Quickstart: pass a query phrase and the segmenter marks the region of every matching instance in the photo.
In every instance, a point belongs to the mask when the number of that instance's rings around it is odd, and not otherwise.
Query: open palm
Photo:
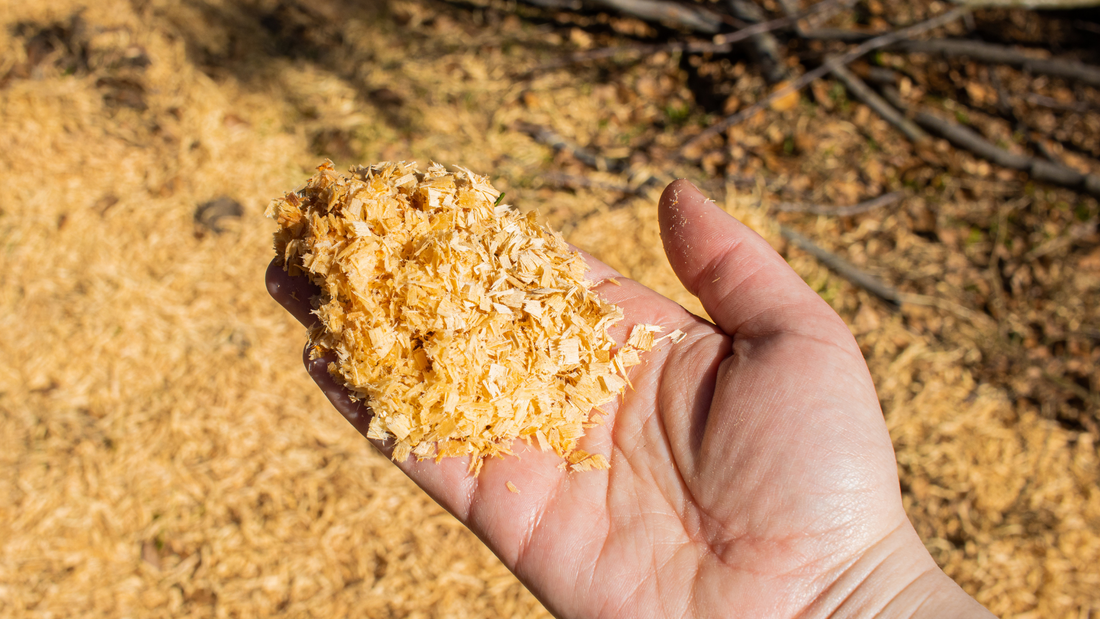
[[[648,288],[624,278],[619,287],[605,280],[618,274],[588,256],[599,294],[623,308],[626,319],[614,334],[618,342],[634,323],[658,324],[687,334],[679,343],[664,342],[629,373],[633,386],[581,443],[583,450],[608,456],[610,471],[561,472],[557,456],[517,442],[516,456],[487,461],[477,479],[467,474],[467,462],[459,459],[396,463],[423,489],[476,533],[555,614],[564,617],[664,617],[711,616],[779,617],[906,613],[954,607],[937,600],[950,583],[923,549],[902,509],[893,451],[866,363],[845,324],[788,266],[765,241],[707,201],[688,183],[678,180],[662,195],[660,217],[665,249],[682,283],[699,298],[717,324],[703,320]],[[267,284],[274,297],[303,322],[310,324],[308,284],[272,265]],[[370,412],[351,402],[320,361],[309,362],[306,367],[336,407],[365,435]]]

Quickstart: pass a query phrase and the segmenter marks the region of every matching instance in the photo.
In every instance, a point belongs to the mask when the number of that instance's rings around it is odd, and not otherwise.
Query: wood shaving
[[[654,341],[659,342],[668,339],[674,344],[678,343],[683,340],[687,336],[681,330],[677,329],[662,337]]]
[[[521,493],[520,492],[513,482],[507,480],[506,485],[507,489],[512,493],[517,494]]]
[[[598,407],[611,401],[629,385],[625,369],[640,363],[640,352],[651,350],[659,325],[634,325],[626,343],[617,349],[607,330],[624,318],[621,309],[596,295],[584,275],[589,268],[579,253],[571,251],[560,234],[537,225],[535,213],[523,215],[502,203],[487,178],[456,165],[453,172],[434,162],[422,173],[415,162],[386,162],[351,169],[349,176],[338,175],[329,161],[301,188],[273,202],[266,213],[280,224],[274,247],[291,276],[304,271],[322,291],[313,304],[320,323],[309,333],[314,357],[332,356],[329,371],[345,384],[354,398],[365,400],[373,411],[368,437],[394,441],[393,459],[470,456],[470,471],[477,473],[486,457],[509,454],[516,438],[558,453],[572,472],[609,468],[607,457],[576,449],[586,427],[601,423]]]

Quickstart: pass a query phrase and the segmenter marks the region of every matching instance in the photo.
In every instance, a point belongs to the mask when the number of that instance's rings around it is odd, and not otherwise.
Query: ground
[[[326,156],[340,166],[389,159],[435,160],[489,173],[511,203],[531,211],[609,264],[700,313],[665,261],[656,228],[657,178],[687,177],[770,240],[850,325],[868,359],[896,447],[906,509],[938,563],[1000,617],[1087,617],[1100,611],[1100,509],[1096,364],[1100,359],[1100,209],[1095,198],[1033,181],[935,141],[917,148],[835,83],[824,80],[685,155],[679,145],[713,121],[756,100],[769,88],[749,56],[707,57],[625,50],[607,60],[561,63],[574,52],[680,34],[617,16],[547,12],[505,2],[221,0],[24,3],[0,1],[0,308],[0,554],[0,616],[232,616],[546,617],[541,606],[478,541],[367,446],[318,394],[299,364],[304,331],[268,299],[262,283],[275,225],[262,217],[267,202],[302,183]],[[893,67],[904,75],[903,96],[975,127],[1004,148],[1024,152],[1036,147],[998,109],[997,84],[1013,94],[1014,111],[1055,156],[1084,171],[1100,172],[1100,92],[1062,80],[933,56],[880,53],[852,68]],[[975,15],[971,35],[1080,55],[1083,13],[1067,17],[989,10]],[[778,227],[787,226],[923,303],[891,307],[783,240]],[[871,3],[833,21],[842,27],[903,25],[943,9],[936,2]],[[532,139],[524,123],[549,127],[566,140],[624,164],[629,173],[602,172]],[[849,206],[887,191],[906,192],[899,203],[847,218],[774,211],[781,201]],[[795,73],[837,45],[787,40]]]

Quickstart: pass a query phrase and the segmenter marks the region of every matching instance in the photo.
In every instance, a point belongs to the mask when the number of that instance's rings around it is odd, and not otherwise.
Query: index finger
[[[313,326],[318,318],[313,314],[310,299],[320,293],[319,288],[311,283],[306,275],[290,276],[277,258],[272,260],[267,269],[265,276],[266,287],[270,295],[302,324],[308,328]]]

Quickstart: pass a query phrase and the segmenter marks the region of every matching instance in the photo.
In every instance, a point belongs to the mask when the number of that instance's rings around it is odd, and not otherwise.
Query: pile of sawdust
[[[420,173],[415,162],[385,163],[353,169],[350,178],[337,174],[329,161],[300,189],[272,203],[267,213],[281,225],[275,237],[276,253],[292,276],[303,270],[322,292],[315,311],[320,320],[311,337],[314,358],[335,355],[329,369],[373,411],[367,436],[380,440],[395,439],[393,459],[470,456],[470,470],[477,474],[485,457],[509,454],[514,440],[524,438],[567,459],[571,470],[608,469],[606,457],[575,448],[586,427],[602,419],[592,413],[622,393],[627,384],[625,369],[639,363],[638,352],[650,349],[661,327],[635,324],[628,342],[616,350],[607,329],[623,319],[622,310],[596,296],[583,274],[589,269],[579,253],[571,250],[561,236],[538,225],[534,211],[524,216],[511,209],[486,178],[459,166],[453,174],[437,163]]]

